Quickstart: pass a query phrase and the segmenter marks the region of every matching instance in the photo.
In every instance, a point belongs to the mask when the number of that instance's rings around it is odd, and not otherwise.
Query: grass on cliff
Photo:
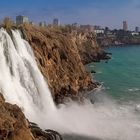
[[[11,29],[13,29],[17,28],[15,23],[10,19],[12,18],[7,17],[5,18],[4,19],[1,25],[0,26],[0,27],[4,28],[11,36]]]
[[[16,27],[15,23],[8,17],[7,17],[5,18],[4,19],[2,25],[2,27],[6,29],[7,30],[12,29],[10,28]]]

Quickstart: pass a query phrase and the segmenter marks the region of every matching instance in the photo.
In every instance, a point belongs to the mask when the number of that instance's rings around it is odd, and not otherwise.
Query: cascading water
[[[27,41],[23,40],[20,35],[19,31],[12,31],[13,38],[11,40],[11,38],[7,32],[3,29],[1,29],[0,32],[0,87],[1,91],[4,95],[7,101],[14,104],[18,104],[22,109],[23,107],[26,116],[30,119],[36,120],[36,114],[39,114],[43,112],[51,112],[56,109],[51,96],[50,92],[46,83],[36,63],[35,58],[30,46]]]
[[[94,137],[98,137],[103,139],[120,140],[133,140],[131,139],[139,140],[140,136],[140,122],[130,106],[119,105],[107,99],[102,101],[102,103],[92,105],[89,102],[84,105],[77,105],[76,103],[68,104],[68,106],[62,105],[58,110],[55,106],[48,87],[36,63],[34,55],[30,46],[27,41],[23,40],[20,35],[19,31],[12,31],[12,39],[9,35],[4,29],[0,29],[0,89],[6,100],[7,101],[13,104],[16,104],[22,108],[26,116],[29,120],[34,122],[40,125],[43,129],[47,128],[54,129],[60,132],[65,133],[73,133],[81,135],[85,135]]]

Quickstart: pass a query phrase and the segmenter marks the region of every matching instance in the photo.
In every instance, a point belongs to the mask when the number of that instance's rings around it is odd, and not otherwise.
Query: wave
[[[140,88],[129,88],[128,91],[131,92],[135,92],[140,91]]]
[[[98,74],[102,74],[104,72],[100,71],[95,72]]]

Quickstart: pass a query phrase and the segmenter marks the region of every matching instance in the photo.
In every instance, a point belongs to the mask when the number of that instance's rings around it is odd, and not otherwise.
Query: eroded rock
[[[29,127],[28,122],[25,117],[20,108],[16,105],[12,105],[8,103],[6,103],[1,93],[0,96],[0,140],[34,140],[34,138],[31,132]]]
[[[47,80],[48,84],[50,88],[55,101],[59,103],[59,97],[69,96],[71,95],[75,97],[77,96],[80,91],[89,90],[93,89],[96,85],[92,80],[90,73],[87,72],[83,63],[78,49],[79,45],[76,45],[76,42],[75,42],[70,34],[65,34],[60,30],[56,30],[49,28],[41,28],[33,26],[27,25],[20,28],[22,32],[25,39],[29,42],[33,49],[39,66],[44,76]]]
[[[43,131],[38,125],[34,123],[30,123],[25,117],[20,108],[16,105],[12,105],[8,103],[5,102],[4,98],[1,93],[0,96],[0,140],[62,140],[62,139],[61,135],[57,132],[52,130],[47,130]]]

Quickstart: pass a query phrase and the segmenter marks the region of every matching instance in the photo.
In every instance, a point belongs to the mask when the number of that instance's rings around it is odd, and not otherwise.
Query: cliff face
[[[84,64],[92,61],[96,61],[104,58],[104,53],[98,46],[94,37],[89,34],[66,34],[60,30],[48,29],[34,27],[27,25],[20,27],[23,34],[23,37],[29,42],[33,49],[38,65],[44,76],[47,80],[55,101],[58,103],[62,102],[64,97],[70,97],[73,99],[77,99],[77,96],[80,91],[89,90],[93,89],[93,88],[97,87],[97,83],[92,81],[90,74],[85,70]],[[8,103],[6,103],[2,95],[0,93],[0,140],[42,140],[53,139],[57,135],[61,140],[61,136],[57,132],[49,130],[43,131],[34,123],[30,123],[26,119],[20,108],[16,105],[12,105]]]
[[[47,80],[48,84],[50,88],[54,98],[57,102],[62,102],[58,100],[61,99],[63,100],[64,96],[66,97],[70,97],[74,99],[76,98],[79,91],[90,90],[96,87],[97,87],[97,83],[92,82],[92,80],[90,74],[86,71],[84,66],[83,63],[85,64],[94,60],[99,57],[98,56],[99,52],[101,52],[97,45],[91,38],[88,38],[88,36],[84,35],[75,36],[70,34],[66,34],[60,30],[57,29],[57,30],[49,28],[48,29],[26,25],[20,28],[23,34],[25,39],[29,42],[33,49],[39,66],[43,74]]]
[[[54,140],[54,138],[58,138],[58,139],[62,140],[61,136],[58,132],[51,130],[46,130],[44,131],[40,128],[34,123],[29,123],[22,112],[20,108],[16,105],[12,105],[8,103],[5,102],[4,98],[0,92],[0,140]]]
[[[24,115],[18,106],[9,104],[10,103],[6,103],[2,95],[0,93],[0,140],[33,140],[33,137],[30,131],[29,126],[27,120],[26,120]]]
[[[78,51],[80,55],[81,59],[83,63],[83,64],[87,64],[93,62],[99,62],[101,60],[105,60],[110,59],[110,58],[104,50],[100,48],[96,40],[96,37],[94,33],[90,33],[86,32],[87,33],[80,33],[82,32],[75,34],[77,35],[72,35],[72,39],[75,43],[77,46]]]
[[[30,44],[33,48],[39,66],[48,83],[52,93],[55,100],[59,102],[58,100],[63,98],[63,96],[74,96],[71,98],[75,98],[75,97],[80,90],[90,89],[94,86],[95,86],[91,79],[90,74],[86,72],[85,67],[84,67],[79,54],[78,51],[76,44],[74,44],[70,38],[70,37],[63,35],[63,33],[59,31],[51,30],[40,28],[33,27],[29,26],[25,26],[22,30],[24,37]]]
[[[108,37],[101,37],[97,38],[97,41],[99,45],[103,48],[104,47],[118,46],[125,45],[140,45],[140,37],[134,36],[127,37],[121,36],[123,37],[117,37],[119,38],[115,37],[114,38]]]

